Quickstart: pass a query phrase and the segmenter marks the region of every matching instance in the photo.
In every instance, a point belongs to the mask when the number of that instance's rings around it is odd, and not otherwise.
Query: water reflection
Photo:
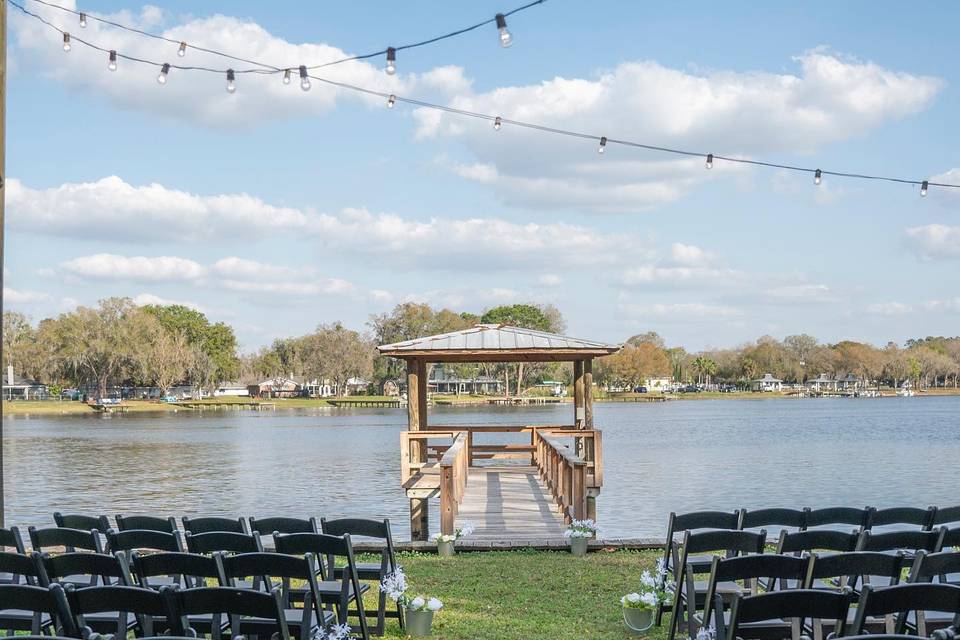
[[[291,413],[223,412],[98,416],[62,416],[4,419],[7,522],[15,525],[50,524],[53,510],[98,513],[151,513],[161,515],[302,515],[390,517],[400,538],[408,537],[406,500],[399,486],[399,431],[406,427],[402,409],[328,410]],[[960,455],[960,398],[897,398],[893,399],[731,400],[638,404],[596,404],[596,425],[604,430],[605,485],[597,505],[605,536],[661,536],[667,512],[706,508],[824,505],[952,504],[957,501],[956,484],[946,472]],[[570,421],[570,406],[437,408],[430,411],[433,424],[558,424]]]

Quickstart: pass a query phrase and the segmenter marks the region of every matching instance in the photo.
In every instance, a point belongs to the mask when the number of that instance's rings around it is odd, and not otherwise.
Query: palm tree
[[[709,377],[715,374],[717,369],[717,365],[715,361],[708,357],[701,355],[694,359],[692,363],[693,368],[697,371],[697,383],[705,382],[709,383]]]

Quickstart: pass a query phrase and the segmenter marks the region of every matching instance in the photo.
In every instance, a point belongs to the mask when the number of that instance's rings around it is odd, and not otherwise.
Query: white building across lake
[[[765,373],[762,378],[752,381],[751,388],[753,391],[766,392],[778,392],[782,391],[782,380],[774,377],[769,373]]]

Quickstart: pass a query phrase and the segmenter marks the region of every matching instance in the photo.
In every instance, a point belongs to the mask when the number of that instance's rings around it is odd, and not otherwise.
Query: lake
[[[7,525],[50,525],[53,511],[86,513],[147,513],[159,515],[290,515],[390,517],[398,539],[409,538],[407,502],[399,484],[399,432],[407,426],[404,409],[315,409],[293,412],[185,412],[149,415],[4,417]],[[597,504],[604,537],[662,537],[668,513],[707,508],[729,510],[741,507],[948,505],[960,503],[955,468],[960,456],[960,396],[931,398],[711,400],[640,404],[596,403],[595,423],[604,433],[605,484]],[[558,424],[571,422],[571,405],[533,407],[435,407],[430,413],[433,424]],[[430,528],[440,524],[434,512]]]

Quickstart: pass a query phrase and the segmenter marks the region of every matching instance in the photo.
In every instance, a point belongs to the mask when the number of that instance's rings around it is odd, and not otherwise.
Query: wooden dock
[[[327,400],[327,403],[338,408],[398,408],[406,406],[406,401],[398,399],[394,400],[370,399],[364,399],[360,400]]]
[[[540,478],[539,471],[535,466],[498,466],[494,467],[474,467],[469,469],[469,477],[456,518],[457,528],[468,522],[474,526],[474,533],[469,537],[474,542],[495,541],[511,541],[515,543],[527,541],[557,540],[562,538],[566,526],[558,505]]]

